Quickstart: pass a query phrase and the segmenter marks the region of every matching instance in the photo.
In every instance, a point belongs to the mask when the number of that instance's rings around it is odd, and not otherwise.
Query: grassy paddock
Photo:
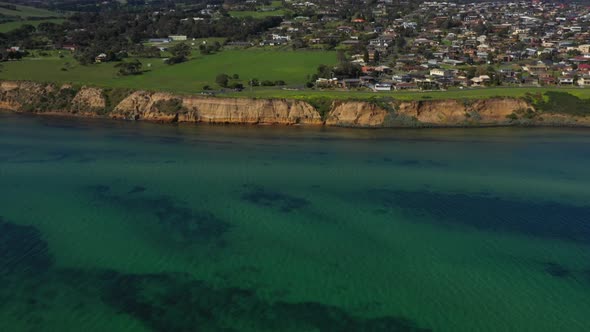
[[[28,20],[16,21],[8,22],[0,24],[0,33],[8,32],[16,29],[24,25],[32,25],[36,27],[37,26],[42,23],[49,22],[59,24],[64,22],[64,19],[44,19],[42,20]]]
[[[243,17],[262,18],[276,16],[281,16],[285,15],[285,11],[281,9],[277,9],[279,10],[265,11],[230,11],[229,14],[233,17],[239,18]]]
[[[254,89],[253,91],[247,90],[237,93],[231,93],[230,96],[244,96],[258,98],[287,98],[294,99],[325,98],[342,100],[349,99],[394,98],[392,99],[408,101],[419,100],[460,99],[483,99],[495,97],[523,97],[528,93],[544,93],[550,91],[560,91],[565,92],[583,99],[590,99],[590,88],[585,89],[579,88],[564,88],[552,87],[548,88],[540,87],[496,87],[498,88],[460,89],[453,89],[446,91],[438,91],[420,92],[416,91],[386,92],[354,91],[329,91],[331,90],[317,91],[308,90],[302,91],[292,91],[277,89]]]
[[[47,10],[33,7],[26,6],[16,5],[16,10],[9,9],[0,7],[0,14],[4,15],[24,18],[31,17],[40,17],[38,18],[47,17],[51,17],[62,16],[61,14]],[[5,2],[0,2],[1,5],[14,5],[9,3]]]
[[[67,51],[62,59],[57,56],[30,58],[20,61],[4,63],[0,75],[0,79],[11,80],[28,80],[50,82],[58,82],[84,84],[108,87],[118,87],[169,91],[183,93],[193,93],[201,91],[204,85],[216,86],[215,79],[218,74],[225,73],[229,75],[238,74],[241,80],[245,83],[253,78],[272,81],[283,80],[292,85],[303,85],[307,80],[308,75],[313,74],[318,66],[323,63],[336,62],[335,52],[313,51],[277,51],[255,50],[228,50],[220,53],[206,56],[196,55],[191,61],[171,66],[164,64],[163,59],[139,59],[149,71],[137,76],[120,77],[116,75],[117,70],[114,63],[95,64],[87,66],[80,66]],[[151,63],[150,69],[146,66]]]

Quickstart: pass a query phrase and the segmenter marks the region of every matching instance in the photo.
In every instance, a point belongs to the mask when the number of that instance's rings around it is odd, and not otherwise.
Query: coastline
[[[123,89],[108,89],[93,87],[74,87],[70,85],[21,81],[0,81],[0,109],[20,113],[88,118],[102,118],[135,121],[146,121],[164,123],[200,123],[217,124],[311,126],[362,128],[457,128],[492,127],[590,127],[590,117],[571,114],[549,113],[536,109],[534,103],[524,98],[506,97],[497,97],[477,99],[447,99],[404,101],[392,99],[346,100],[331,100],[318,103],[303,100],[271,98],[267,99],[214,97],[197,95],[182,95],[163,92]]]

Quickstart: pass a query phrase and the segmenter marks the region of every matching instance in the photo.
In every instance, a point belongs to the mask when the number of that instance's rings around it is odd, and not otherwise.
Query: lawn
[[[0,2],[0,11],[0,15],[8,16],[11,21],[0,24],[0,33],[2,33],[10,31],[20,27],[26,24],[36,26],[44,22],[62,23],[63,19],[56,18],[64,16],[62,14],[38,8],[16,5],[16,10],[1,7],[3,5],[13,5],[5,2]]]
[[[9,9],[0,7],[0,14],[8,16],[12,16],[24,18],[33,17],[40,17],[38,18],[47,17],[55,17],[62,16],[61,14],[47,10],[38,8],[18,5],[16,5],[16,10]],[[0,2],[0,5],[12,5],[12,4],[4,2]]]
[[[347,99],[358,99],[381,98],[387,97],[399,100],[409,101],[416,100],[457,99],[483,99],[495,97],[523,97],[527,93],[543,93],[549,91],[559,91],[566,92],[583,99],[590,99],[590,88],[562,88],[554,87],[548,88],[538,87],[497,87],[498,88],[458,89],[453,89],[446,91],[429,91],[425,92],[413,91],[372,92],[370,91],[335,91],[331,90],[317,91],[312,90],[296,91],[284,90],[277,88],[260,88],[252,90],[248,89],[241,92],[230,93],[229,96],[236,96],[260,98],[279,98],[302,99],[325,98],[342,100]]]
[[[276,9],[278,10],[266,11],[230,11],[229,13],[232,17],[236,17],[238,18],[243,17],[262,18],[274,16],[281,16],[285,15],[285,11],[281,9]]]
[[[197,55],[191,61],[171,66],[164,64],[162,59],[140,59],[149,72],[136,76],[120,77],[116,75],[115,63],[95,64],[81,67],[68,53],[63,59],[56,56],[29,58],[25,60],[3,63],[0,79],[13,80],[29,80],[51,82],[65,82],[90,85],[171,91],[183,93],[199,92],[205,84],[215,87],[215,78],[218,74],[225,73],[230,75],[237,74],[245,82],[253,78],[264,80],[284,80],[290,85],[303,85],[320,64],[336,64],[336,56],[334,52],[318,51],[286,51],[264,50],[227,50],[217,54],[205,56]],[[66,63],[70,63],[66,72],[61,69],[66,67]]]
[[[27,24],[35,26],[35,27],[42,23],[46,22],[59,23],[63,23],[65,19],[45,19],[41,20],[28,20],[16,21],[8,22],[0,24],[0,33],[8,32],[15,29]]]
[[[257,11],[230,11],[229,14],[233,17],[246,17],[261,18],[275,16],[284,16],[287,12],[282,7],[282,1],[272,1],[270,6],[263,6],[259,7]],[[268,9],[265,11],[260,11],[263,9]]]

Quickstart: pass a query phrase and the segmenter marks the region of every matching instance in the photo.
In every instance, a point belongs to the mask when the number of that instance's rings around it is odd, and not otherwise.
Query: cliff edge
[[[418,101],[398,101],[384,98],[380,99],[333,101],[322,114],[309,102],[299,100],[277,99],[227,98],[176,94],[161,92],[137,91],[125,89],[105,89],[93,87],[78,87],[22,81],[0,81],[0,109],[19,112],[72,115],[90,117],[167,122],[196,122],[230,124],[249,124],[316,125],[356,127],[430,127],[510,125],[557,125],[590,126],[590,117],[568,114],[554,114],[536,110],[532,102],[522,98],[493,98],[477,100],[471,99],[426,100]]]

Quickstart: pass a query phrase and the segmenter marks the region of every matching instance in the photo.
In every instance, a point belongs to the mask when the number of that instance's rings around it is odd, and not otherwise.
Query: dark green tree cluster
[[[191,49],[189,45],[185,43],[179,43],[174,46],[169,50],[172,55],[172,57],[167,60],[167,63],[172,65],[173,64],[181,63],[187,61],[191,53]]]
[[[115,67],[119,68],[118,73],[118,74],[122,76],[136,75],[141,74],[142,64],[139,60],[136,59],[130,62],[124,62],[118,63]]]
[[[221,50],[221,44],[217,41],[210,45],[208,44],[201,44],[199,47],[200,53],[204,55],[212,54],[217,52]]]

